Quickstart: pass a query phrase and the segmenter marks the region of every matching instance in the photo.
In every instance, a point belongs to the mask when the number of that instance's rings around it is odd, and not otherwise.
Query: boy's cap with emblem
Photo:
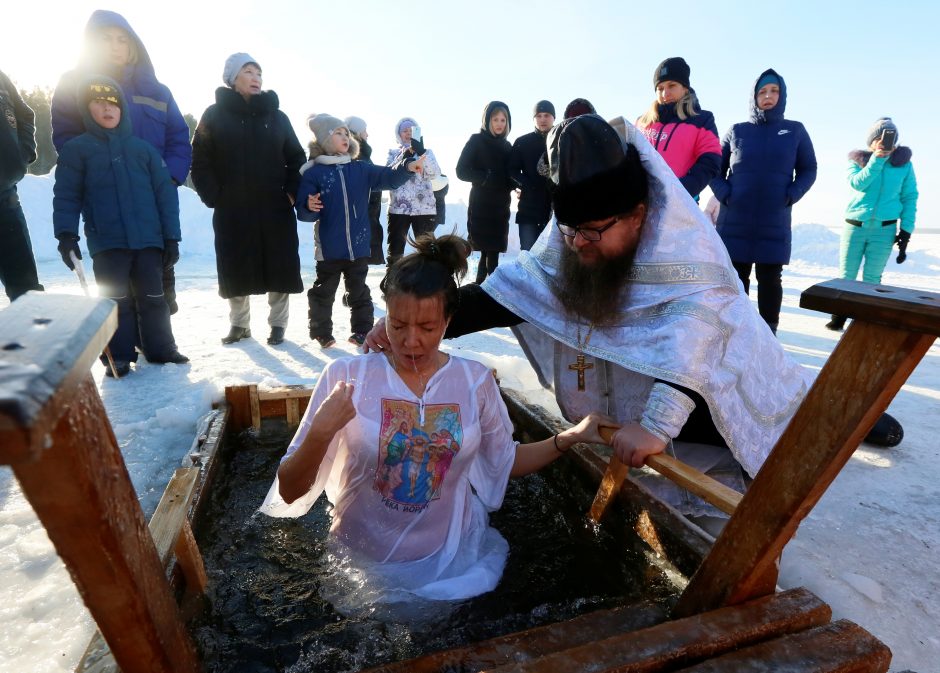
[[[94,100],[105,100],[119,106],[121,105],[121,93],[119,89],[111,83],[104,81],[91,81],[87,86],[85,94],[85,102],[86,104]]]

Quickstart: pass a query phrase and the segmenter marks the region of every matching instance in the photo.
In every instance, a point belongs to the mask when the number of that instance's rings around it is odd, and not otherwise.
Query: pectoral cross
[[[578,391],[585,391],[585,371],[594,368],[594,363],[586,363],[586,359],[583,353],[579,353],[576,357],[576,363],[572,363],[568,365],[568,369],[572,371],[577,371],[578,381]]]

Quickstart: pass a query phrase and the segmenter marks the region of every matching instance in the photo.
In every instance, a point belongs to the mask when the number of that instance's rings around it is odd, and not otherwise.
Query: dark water
[[[273,519],[255,512],[264,498],[289,437],[283,426],[266,426],[260,436],[245,432],[227,449],[229,459],[217,476],[205,524],[197,532],[210,580],[209,608],[193,629],[207,672],[289,673],[353,671],[552,622],[646,598],[668,602],[676,590],[660,572],[648,564],[639,539],[618,537],[605,528],[598,533],[586,524],[585,513],[593,496],[593,487],[576,474],[574,466],[562,459],[539,474],[510,481],[503,507],[490,521],[504,535],[511,549],[505,573],[497,589],[474,599],[442,606],[441,614],[425,615],[419,625],[340,616],[318,593],[326,568],[325,539],[330,525],[324,498],[302,519]]]

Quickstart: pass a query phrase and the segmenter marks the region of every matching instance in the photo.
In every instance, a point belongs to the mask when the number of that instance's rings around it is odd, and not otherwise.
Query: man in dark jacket
[[[553,104],[546,100],[541,100],[534,107],[535,130],[518,138],[513,144],[509,167],[511,179],[517,183],[520,189],[518,207],[515,219],[519,229],[520,248],[529,251],[551,218],[551,202],[547,181],[538,171],[538,164],[544,153],[546,136],[553,126],[555,118],[555,110]]]
[[[25,103],[8,77],[0,71],[0,106],[5,122],[0,133],[0,279],[11,302],[29,290],[44,290],[39,282],[27,226],[17,193],[16,185],[25,175],[28,165],[36,159],[36,145],[34,135],[34,113]]]

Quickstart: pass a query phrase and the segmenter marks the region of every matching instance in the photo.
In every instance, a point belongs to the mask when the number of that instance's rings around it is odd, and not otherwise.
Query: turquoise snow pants
[[[840,273],[843,278],[855,280],[864,258],[863,281],[876,284],[881,282],[882,273],[891,254],[897,229],[896,223],[885,225],[880,221],[870,219],[857,226],[847,222],[842,234],[840,246]]]

